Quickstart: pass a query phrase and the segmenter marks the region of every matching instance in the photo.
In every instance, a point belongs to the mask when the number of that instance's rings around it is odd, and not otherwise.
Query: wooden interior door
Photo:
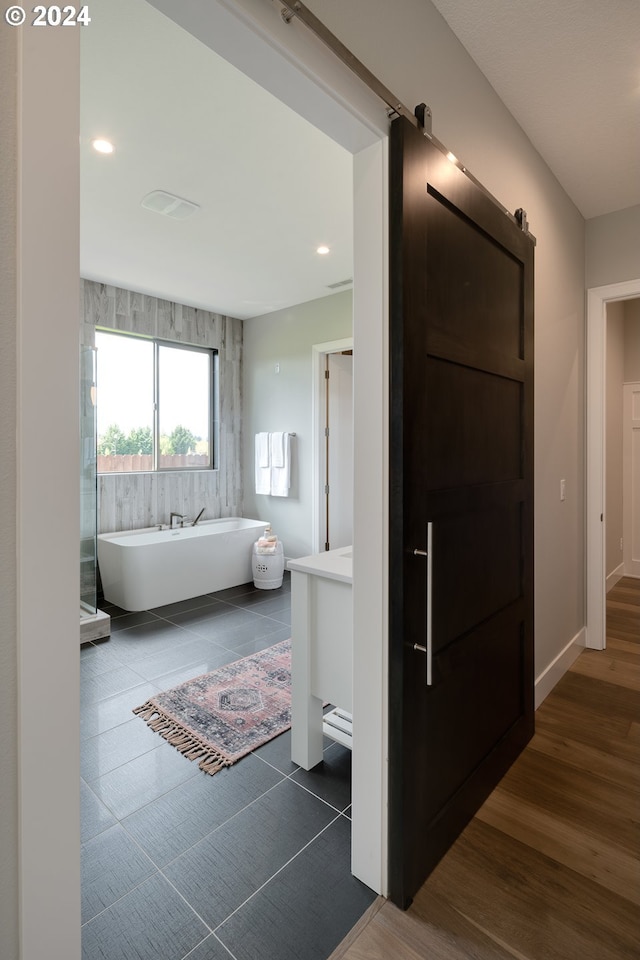
[[[391,283],[390,730],[390,880],[392,900],[404,907],[533,734],[533,241],[509,215],[417,128],[401,117],[391,125]]]

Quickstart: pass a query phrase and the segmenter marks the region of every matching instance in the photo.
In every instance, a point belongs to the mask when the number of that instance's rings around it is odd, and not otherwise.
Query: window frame
[[[98,471],[99,476],[129,475],[213,471],[219,469],[218,457],[219,445],[218,441],[219,425],[219,353],[218,348],[152,336],[100,326],[95,327],[97,333],[147,342],[153,344],[153,414],[152,423],[153,445],[153,465],[151,469],[118,471]],[[209,464],[200,465],[160,466],[160,396],[161,386],[159,374],[160,347],[183,350],[208,355],[209,395],[207,416],[209,425]],[[98,404],[100,387],[99,378],[99,348],[97,354],[97,374]]]

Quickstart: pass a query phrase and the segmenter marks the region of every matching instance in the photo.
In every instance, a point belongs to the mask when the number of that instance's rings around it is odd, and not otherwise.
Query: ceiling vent
[[[141,203],[144,208],[171,218],[179,220],[183,220],[192,215],[196,210],[200,209],[199,205],[161,190],[155,190],[144,197]]]
[[[333,290],[341,288],[352,284],[354,279],[350,278],[348,279],[331,284],[327,285],[328,289],[332,289]]]

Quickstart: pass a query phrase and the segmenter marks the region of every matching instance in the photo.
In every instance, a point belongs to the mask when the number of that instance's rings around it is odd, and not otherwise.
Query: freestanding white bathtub
[[[105,599],[126,610],[140,611],[232,587],[252,580],[252,545],[262,535],[268,524],[257,520],[236,517],[204,521],[195,526],[161,530],[154,528],[98,535],[98,560]]]

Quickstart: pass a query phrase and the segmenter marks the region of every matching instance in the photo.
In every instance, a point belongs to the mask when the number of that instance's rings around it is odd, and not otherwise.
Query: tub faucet
[[[192,526],[195,526],[198,522],[202,516],[205,510],[205,507],[203,507],[197,516],[192,522]]]
[[[184,520],[184,516],[180,514],[175,512],[170,512],[170,523],[169,525],[171,529],[174,529],[175,527],[182,526]],[[177,520],[179,522],[173,522]]]

